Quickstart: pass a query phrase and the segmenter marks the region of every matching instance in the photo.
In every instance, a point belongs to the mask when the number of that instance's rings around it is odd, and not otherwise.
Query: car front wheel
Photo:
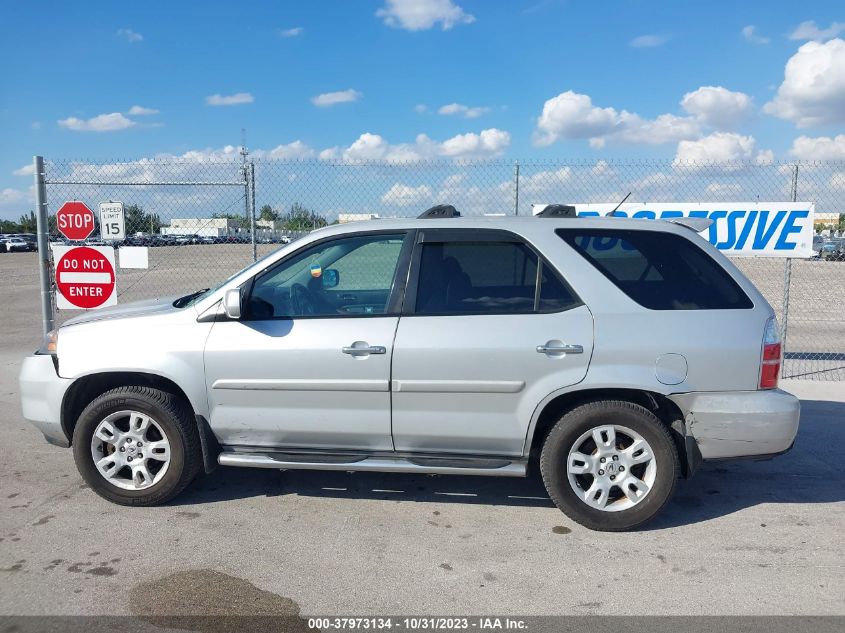
[[[551,498],[560,510],[577,522],[591,529],[605,531],[622,531],[635,528],[656,516],[671,497],[680,470],[677,450],[668,430],[654,414],[640,405],[623,401],[597,401],[584,404],[566,413],[551,430],[543,445],[540,464],[543,480]]]
[[[80,416],[74,431],[74,458],[79,472],[95,492],[109,501],[123,505],[148,506],[164,503],[180,493],[200,471],[201,455],[198,432],[189,410],[181,400],[168,392],[142,386],[131,386],[113,389],[99,396],[87,406]]]

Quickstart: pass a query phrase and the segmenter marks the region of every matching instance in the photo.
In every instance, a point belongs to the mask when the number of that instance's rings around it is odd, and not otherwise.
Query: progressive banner
[[[685,217],[709,218],[715,221],[710,228],[700,234],[728,256],[781,257],[808,258],[814,255],[812,247],[814,231],[813,227],[814,203],[806,202],[736,202],[713,204],[685,203],[660,203],[656,204],[634,203],[623,204],[616,212],[617,216],[652,220]],[[574,204],[578,217],[605,216],[616,207],[616,203]],[[534,205],[534,214],[539,213],[546,205]]]

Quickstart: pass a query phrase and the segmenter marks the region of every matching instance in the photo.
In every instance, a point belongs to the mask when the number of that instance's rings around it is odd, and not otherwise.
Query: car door
[[[592,349],[593,316],[553,267],[520,237],[503,230],[420,230],[415,247],[405,304],[395,340],[392,380],[394,445],[397,451],[521,456],[531,414],[542,399],[555,390],[579,382],[586,374]]]
[[[257,275],[243,290],[245,297],[242,319],[215,321],[206,344],[205,363],[211,425],[220,442],[229,446],[350,450],[391,450],[389,377],[391,354],[412,244],[407,231],[352,233],[308,245]]]

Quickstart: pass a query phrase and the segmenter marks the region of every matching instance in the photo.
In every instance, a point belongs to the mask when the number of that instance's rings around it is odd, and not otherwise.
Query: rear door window
[[[580,305],[580,301],[551,268],[526,244],[517,242],[480,241],[453,241],[439,242],[433,241],[422,244],[419,269],[419,277],[414,312],[419,315],[474,314],[519,314],[539,312],[554,312]]]
[[[557,234],[603,274],[630,298],[644,307],[655,310],[751,309],[753,303],[739,285],[720,264],[693,242],[679,235],[656,231],[635,231],[620,229],[557,229]]]

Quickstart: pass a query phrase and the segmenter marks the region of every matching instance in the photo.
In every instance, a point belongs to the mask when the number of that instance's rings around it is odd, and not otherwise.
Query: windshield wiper
[[[194,299],[207,292],[208,292],[209,288],[204,289],[200,290],[182,297],[181,297],[174,301],[173,306],[179,308],[185,307]]]

